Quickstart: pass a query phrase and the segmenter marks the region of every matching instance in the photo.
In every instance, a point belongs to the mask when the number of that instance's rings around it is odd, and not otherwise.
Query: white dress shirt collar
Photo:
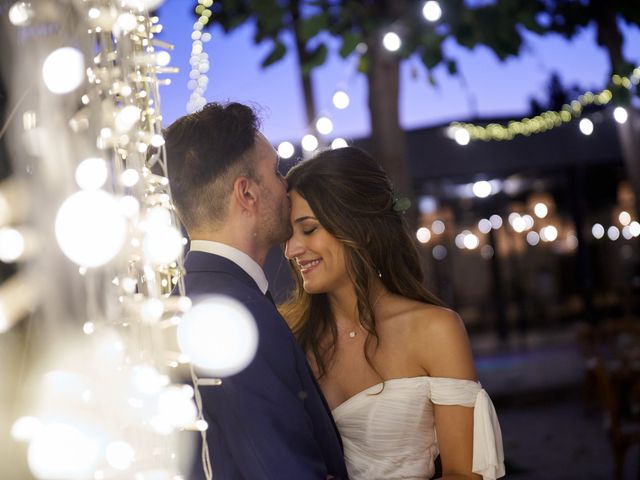
[[[263,270],[258,263],[253,260],[250,256],[238,249],[223,243],[206,240],[192,240],[190,243],[190,251],[199,251],[218,255],[228,259],[244,270],[257,284],[263,294],[266,294],[268,287],[268,281]]]

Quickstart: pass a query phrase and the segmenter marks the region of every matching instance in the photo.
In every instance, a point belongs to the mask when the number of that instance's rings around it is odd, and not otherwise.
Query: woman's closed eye
[[[317,230],[317,226],[316,226],[308,228],[304,229],[303,229],[302,233],[305,235],[310,235],[316,231]]]

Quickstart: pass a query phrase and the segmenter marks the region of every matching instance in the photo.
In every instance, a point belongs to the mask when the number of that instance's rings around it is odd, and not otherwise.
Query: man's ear
[[[235,201],[243,211],[251,211],[255,210],[257,204],[258,194],[257,184],[249,178],[240,175],[234,182],[232,195]]]

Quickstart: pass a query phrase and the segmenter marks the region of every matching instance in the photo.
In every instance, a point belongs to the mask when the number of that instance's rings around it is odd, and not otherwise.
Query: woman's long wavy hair
[[[364,346],[365,361],[379,374],[371,361],[369,353],[371,342],[377,347],[379,341],[370,293],[378,277],[390,292],[415,300],[441,306],[440,301],[424,287],[418,252],[402,213],[393,209],[397,202],[392,186],[384,170],[365,152],[353,146],[323,152],[291,169],[287,175],[289,190],[294,190],[306,200],[322,227],[344,245],[347,272],[355,288],[359,321],[368,334]],[[291,296],[280,308],[305,352],[315,360],[318,378],[325,374],[334,357],[337,329],[326,294],[309,294],[304,290],[302,278],[293,260],[289,262],[295,277],[296,287]]]

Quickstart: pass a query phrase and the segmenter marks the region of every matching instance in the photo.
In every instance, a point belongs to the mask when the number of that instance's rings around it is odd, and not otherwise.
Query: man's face
[[[260,188],[260,199],[258,205],[258,213],[259,217],[258,230],[260,237],[270,245],[282,243],[291,236],[291,226],[289,221],[290,211],[290,202],[287,192],[287,182],[278,170],[279,158],[274,148],[261,133],[256,136],[255,155],[255,166]]]

